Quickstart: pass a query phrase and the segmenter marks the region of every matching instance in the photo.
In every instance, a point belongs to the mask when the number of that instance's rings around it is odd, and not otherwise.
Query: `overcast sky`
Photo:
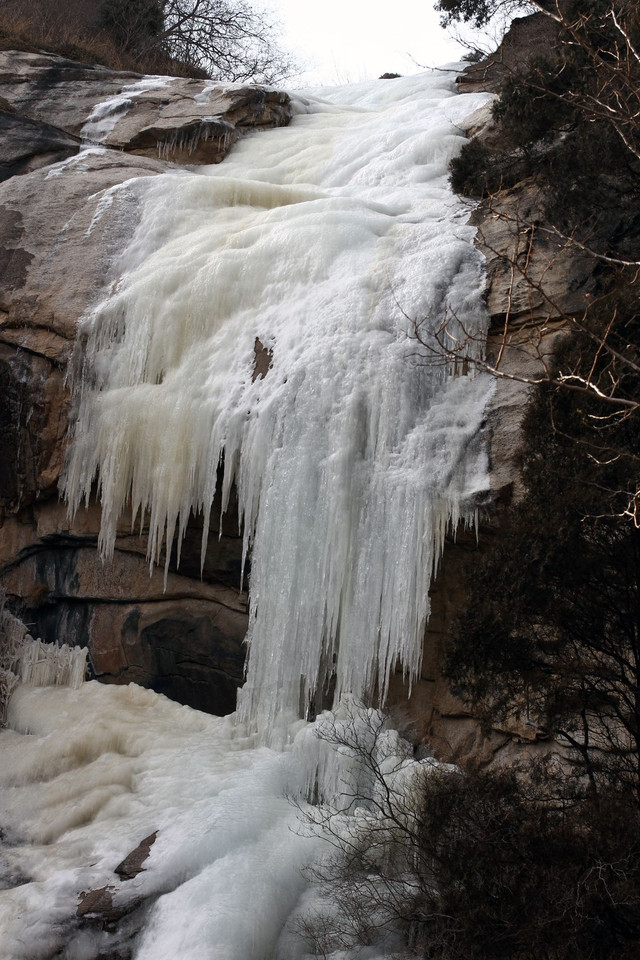
[[[283,22],[284,30],[283,43],[306,63],[307,70],[301,79],[303,84],[316,83],[337,84],[375,78],[384,72],[415,73],[422,66],[429,67],[460,59],[464,51],[439,25],[439,16],[433,8],[433,0],[322,0],[318,3],[307,0],[266,0]]]

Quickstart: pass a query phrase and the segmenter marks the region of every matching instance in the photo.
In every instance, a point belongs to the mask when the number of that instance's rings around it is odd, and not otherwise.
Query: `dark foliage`
[[[565,231],[579,230],[592,238],[603,222],[612,218],[612,210],[640,210],[640,62],[637,52],[640,41],[640,12],[633,0],[592,0],[564,4],[557,48],[549,58],[536,60],[525,74],[507,78],[493,112],[501,132],[502,149],[482,152],[471,142],[452,166],[452,184],[459,193],[475,196],[487,196],[525,176],[534,176],[546,195],[545,214],[554,225]]]
[[[478,140],[470,140],[463,148],[459,155],[450,161],[450,182],[453,189],[458,194],[469,197],[481,197],[485,195],[490,184],[494,190],[500,188],[501,184],[495,173],[495,159],[490,150]]]
[[[421,957],[469,960],[574,960],[585,957],[602,960],[636,957],[640,938],[640,818],[630,799],[611,793],[596,800],[585,797],[568,800],[547,797],[545,779],[527,779],[511,771],[432,778],[426,784],[420,842],[433,870],[435,896],[421,936]]]
[[[453,631],[446,670],[461,695],[475,704],[488,726],[508,717],[552,733],[573,748],[576,760],[594,783],[625,782],[640,794],[640,528],[625,515],[630,490],[636,489],[640,454],[640,438],[633,418],[603,418],[597,399],[548,386],[542,387],[524,425],[528,445],[522,467],[527,493],[494,545],[470,573],[470,600]],[[590,337],[575,338],[558,358],[559,366],[591,364],[598,375],[597,347]],[[626,367],[620,389],[638,395],[640,376]],[[638,315],[629,310],[627,332],[640,339]],[[610,304],[605,298],[601,307],[605,315]]]
[[[508,14],[512,13],[528,6],[526,0],[439,0],[435,7],[442,15],[441,21],[443,26],[447,27],[456,22],[471,23],[479,27],[484,26],[496,13],[501,12]]]
[[[157,0],[102,0],[99,25],[126,51],[139,51],[152,45],[163,31],[164,21],[161,8]]]
[[[384,727],[372,713],[369,723],[356,722],[340,728],[329,726],[321,737],[359,760],[358,789],[347,785],[342,810],[324,807],[307,817],[331,844],[336,853],[311,870],[327,906],[305,917],[300,926],[319,956],[358,946],[370,946],[394,956],[440,960],[627,960],[637,957],[640,933],[640,814],[634,795],[621,789],[596,791],[558,779],[551,764],[516,770],[462,772],[423,766],[409,785],[389,773],[389,757],[384,748]]]

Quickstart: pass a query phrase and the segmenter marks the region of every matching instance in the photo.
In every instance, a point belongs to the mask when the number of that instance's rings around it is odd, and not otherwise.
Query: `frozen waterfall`
[[[435,328],[445,315],[481,335],[486,319],[481,297],[484,281],[481,257],[473,248],[467,208],[449,192],[446,165],[464,141],[456,124],[487,96],[455,97],[451,73],[438,71],[391,81],[367,83],[297,97],[292,125],[245,139],[222,165],[137,180],[111,190],[103,203],[136,202],[140,215],[137,230],[119,265],[119,279],[83,324],[83,364],[75,379],[80,408],[66,471],[65,492],[74,513],[97,479],[102,506],[101,552],[112,554],[118,518],[129,503],[140,524],[149,523],[149,557],[158,562],[175,536],[180,541],[191,512],[202,512],[207,532],[219,464],[224,463],[223,500],[236,483],[246,554],[251,550],[249,654],[246,682],[239,699],[239,714],[261,730],[273,730],[274,720],[299,715],[333,676],[337,695],[377,693],[384,700],[390,675],[400,663],[410,678],[418,674],[431,579],[448,525],[474,518],[474,498],[485,486],[485,457],[477,436],[489,384],[482,378],[455,377],[442,364],[426,362],[411,337],[413,321]],[[257,344],[267,353],[271,366],[262,377],[253,372]]]
[[[317,728],[299,717],[333,675],[338,695],[384,694],[398,662],[411,678],[419,671],[429,585],[448,525],[471,521],[488,480],[480,427],[491,383],[425,361],[411,335],[414,320],[434,329],[446,316],[483,337],[483,268],[465,207],[447,188],[447,163],[463,142],[458,123],[487,97],[454,95],[454,72],[437,72],[299,95],[291,126],[246,137],[221,165],[138,179],[105,191],[90,229],[100,229],[100,216],[112,203],[137,212],[137,228],[117,267],[112,287],[82,324],[74,374],[78,413],[67,465],[65,490],[71,511],[78,510],[97,479],[102,506],[101,550],[108,559],[125,507],[149,530],[149,561],[161,563],[193,512],[202,512],[206,531],[221,460],[225,501],[235,483],[243,522],[245,558],[251,550],[249,661],[237,717],[211,717],[136,686],[16,687],[8,705],[8,729],[0,731],[0,941],[6,960],[96,960],[104,956],[155,960],[316,960],[295,925],[321,897],[302,872],[327,849],[318,836],[307,837],[287,796],[332,798],[359,775],[349,749],[332,750],[314,735]],[[385,768],[400,784],[435,764],[413,759],[411,747],[385,728]],[[117,866],[146,839],[148,850],[140,874],[122,880]],[[367,949],[370,960],[389,958],[393,947],[381,942]],[[110,104],[94,111],[92,123],[108,122]],[[339,719],[354,701],[345,695],[335,710]],[[256,376],[256,348],[268,362]],[[330,960],[355,960],[342,949]],[[343,816],[372,817],[361,808]]]

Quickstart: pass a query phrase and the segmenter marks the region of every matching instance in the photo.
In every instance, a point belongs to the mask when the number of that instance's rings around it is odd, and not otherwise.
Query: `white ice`
[[[484,282],[482,258],[473,248],[468,208],[449,190],[447,164],[464,141],[458,123],[487,98],[483,95],[455,96],[454,71],[436,71],[401,79],[371,82],[296,97],[296,114],[290,126],[244,138],[222,164],[187,175],[182,171],[129,184],[140,203],[140,223],[118,267],[121,275],[112,292],[85,319],[80,332],[87,340],[82,373],[75,378],[80,409],[67,466],[65,490],[73,513],[97,479],[102,503],[101,550],[112,555],[117,520],[127,502],[149,519],[149,557],[159,560],[165,543],[182,534],[190,513],[202,511],[207,529],[219,460],[224,459],[224,496],[237,484],[245,546],[251,557],[248,677],[239,702],[241,715],[263,731],[304,710],[335,670],[337,695],[377,690],[382,698],[398,661],[413,678],[419,669],[430,582],[449,522],[473,521],[476,500],[486,487],[486,460],[479,434],[489,382],[456,376],[442,364],[428,364],[411,335],[416,322],[424,333],[449,318],[482,339],[487,317],[481,299]],[[264,378],[252,379],[255,340],[272,352],[272,367]]]
[[[334,786],[360,776],[348,751],[323,751],[309,724],[292,731],[293,747],[284,753],[255,745],[230,720],[205,715],[139,687],[103,685],[93,681],[76,689],[19,687],[10,702],[9,729],[0,731],[0,822],[4,834],[0,850],[0,950],[3,960],[50,960],[54,955],[70,960],[94,960],[98,956],[117,956],[125,935],[133,937],[131,948],[135,960],[300,960],[308,953],[291,920],[315,902],[302,868],[331,851],[320,835],[305,826],[299,816],[310,808],[299,796],[320,777],[316,793],[326,797]],[[103,918],[79,924],[76,912],[83,893],[111,888],[114,905],[132,905],[135,911],[113,931],[103,930]],[[158,831],[143,870],[134,879],[120,880],[114,869],[141,841]],[[421,766],[406,759],[406,748],[390,730],[380,742],[386,763],[406,773]],[[350,726],[367,731],[354,712]]]
[[[347,748],[333,752],[298,715],[333,672],[338,694],[383,691],[399,659],[410,677],[418,672],[429,586],[448,524],[472,521],[487,484],[481,425],[489,383],[428,362],[410,335],[416,321],[425,336],[446,317],[481,338],[487,320],[480,300],[485,280],[465,208],[447,189],[447,162],[464,141],[457,125],[484,97],[454,96],[453,73],[433,73],[298,96],[291,126],[245,138],[221,166],[138,179],[105,192],[89,230],[98,230],[111,204],[139,205],[138,227],[120,261],[112,290],[85,319],[86,354],[75,384],[80,407],[65,479],[71,510],[77,509],[97,476],[102,502],[101,545],[106,558],[113,551],[117,519],[129,499],[138,513],[148,512],[151,558],[156,560],[193,511],[209,512],[221,456],[226,494],[236,482],[251,568],[250,660],[238,717],[220,719],[201,714],[134,686],[18,687],[9,702],[9,729],[0,732],[0,882],[0,939],[4,960],[87,959],[115,953],[131,933],[134,960],[302,960],[306,950],[289,921],[314,901],[300,868],[324,851],[320,839],[306,836],[287,796],[324,798],[337,806],[345,784],[365,797],[373,788]],[[97,924],[80,927],[75,913],[82,893],[112,886],[114,903],[135,906],[113,933]],[[378,758],[393,785],[410,784],[419,767],[394,732],[384,731]],[[113,870],[130,851],[156,830],[158,835],[139,876],[122,882]],[[104,138],[133,89],[95,111],[91,136]],[[256,338],[273,354],[265,379],[252,377]],[[283,752],[260,745],[254,730],[275,731]],[[317,723],[352,724],[344,697],[333,721],[322,716]],[[48,680],[52,671],[36,662],[27,679]],[[66,679],[75,683],[81,670],[75,660]]]

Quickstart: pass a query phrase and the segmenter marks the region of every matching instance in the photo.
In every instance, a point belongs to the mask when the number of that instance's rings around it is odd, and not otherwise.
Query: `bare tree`
[[[165,45],[175,59],[184,61],[203,69],[214,79],[276,83],[290,76],[294,70],[292,59],[280,50],[275,41],[276,25],[265,13],[257,11],[243,0],[159,0],[164,26],[157,39]]]
[[[401,750],[382,714],[353,705],[340,717],[325,715],[317,733],[326,746],[351,762],[342,790],[333,803],[321,803],[303,815],[305,826],[324,837],[330,854],[309,871],[317,889],[316,907],[302,916],[298,928],[317,956],[357,956],[362,946],[401,960],[571,960],[578,956],[602,960],[635,959],[640,935],[640,822],[635,804],[620,793],[594,795],[577,781],[559,788],[553,772],[543,766],[527,771],[466,772],[430,761],[415,762]]]
[[[0,0],[0,13],[26,20],[35,35],[54,39],[73,34],[76,39],[107,39],[126,55],[126,60],[143,69],[170,70],[172,61],[185,64],[216,80],[277,83],[291,76],[296,70],[293,58],[279,47],[277,41],[278,23],[268,14],[254,8],[244,0],[83,0],[71,0],[63,5],[51,0]]]

